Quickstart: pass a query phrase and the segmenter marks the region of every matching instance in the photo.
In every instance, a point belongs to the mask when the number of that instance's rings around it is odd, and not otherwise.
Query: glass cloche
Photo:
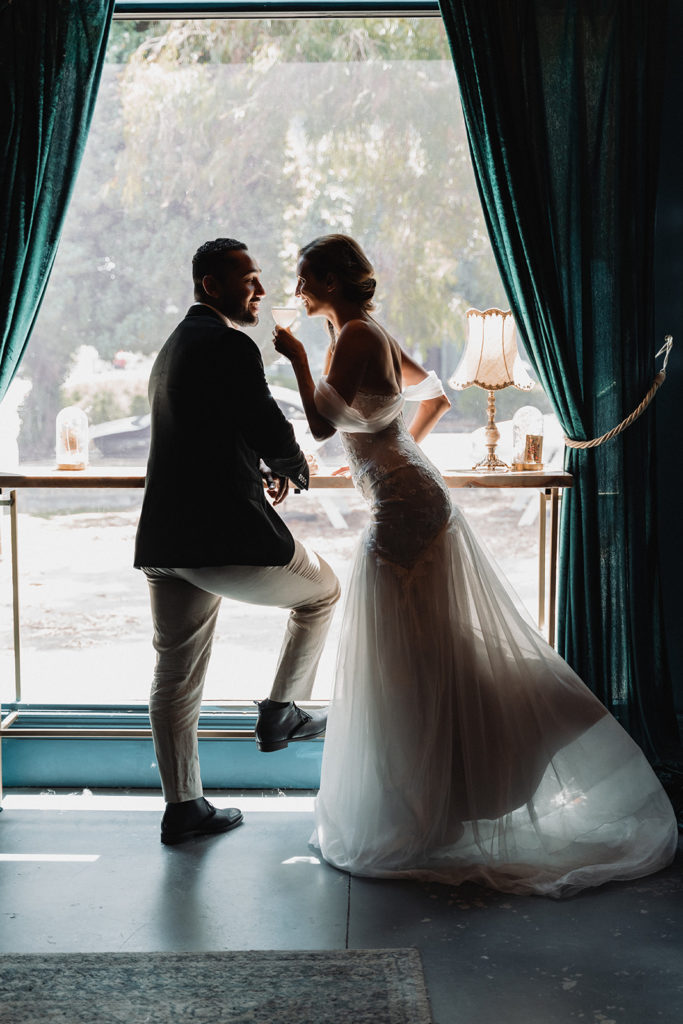
[[[59,412],[56,419],[56,454],[57,468],[61,470],[84,470],[89,463],[89,443],[88,420],[84,411],[76,406],[68,406]]]

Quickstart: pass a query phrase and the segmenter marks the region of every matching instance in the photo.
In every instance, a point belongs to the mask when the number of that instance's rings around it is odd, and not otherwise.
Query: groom
[[[135,547],[135,566],[142,569],[148,579],[157,656],[149,707],[156,754],[166,806],[161,825],[161,842],[172,845],[196,835],[224,832],[242,823],[242,813],[236,808],[218,810],[202,797],[197,734],[203,687],[219,605],[224,596],[258,605],[291,608],[270,697],[260,702],[255,741],[262,752],[286,748],[289,742],[324,735],[326,711],[304,712],[293,701],[310,698],[317,666],[340,588],[332,568],[293,536],[264,495],[264,480],[274,506],[286,498],[290,479],[300,488],[308,487],[308,466],[291,427],[269,391],[258,346],[237,327],[257,324],[260,299],[265,295],[258,267],[242,242],[220,237],[201,246],[193,257],[194,303],[161,349],[150,375],[151,439],[144,494]]]

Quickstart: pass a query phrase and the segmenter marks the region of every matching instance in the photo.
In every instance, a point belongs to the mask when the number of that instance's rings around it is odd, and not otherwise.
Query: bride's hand
[[[331,476],[341,476],[349,478],[351,477],[351,472],[349,466],[342,466],[332,471]]]
[[[297,358],[306,353],[301,342],[287,329],[276,325],[273,331],[274,346],[277,352],[291,361],[295,361]]]

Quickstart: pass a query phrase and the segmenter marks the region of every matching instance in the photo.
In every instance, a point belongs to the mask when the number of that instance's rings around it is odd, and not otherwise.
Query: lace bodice
[[[403,418],[401,396],[374,394],[359,390],[350,408],[330,386],[321,382],[316,391],[316,404],[325,417],[338,426],[355,485],[369,503],[373,522],[371,540],[382,559],[410,568],[447,522],[451,512],[450,497],[440,472],[427,458],[411,436]],[[370,432],[369,424],[381,427]]]
[[[440,482],[441,476],[414,441],[407,428],[401,410],[389,425],[377,433],[358,433],[342,431],[340,436],[348,457],[354,483],[370,501],[374,486],[399,470],[410,468],[417,479],[425,476]],[[359,392],[351,406],[365,417],[394,402],[396,397]]]

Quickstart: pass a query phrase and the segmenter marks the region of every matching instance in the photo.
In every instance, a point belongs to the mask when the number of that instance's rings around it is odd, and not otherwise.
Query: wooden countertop
[[[28,466],[5,472],[0,470],[0,489],[31,488],[139,488],[144,487],[145,467],[126,466],[90,467],[80,471],[58,470],[49,466]],[[559,488],[572,487],[573,475],[562,471],[548,472],[527,471],[523,472],[505,471],[501,472],[444,469],[442,473],[448,488]],[[320,472],[310,477],[310,489],[339,489],[350,488],[354,485],[349,477],[333,476]],[[193,480],[189,473],[184,480],[189,484]]]

